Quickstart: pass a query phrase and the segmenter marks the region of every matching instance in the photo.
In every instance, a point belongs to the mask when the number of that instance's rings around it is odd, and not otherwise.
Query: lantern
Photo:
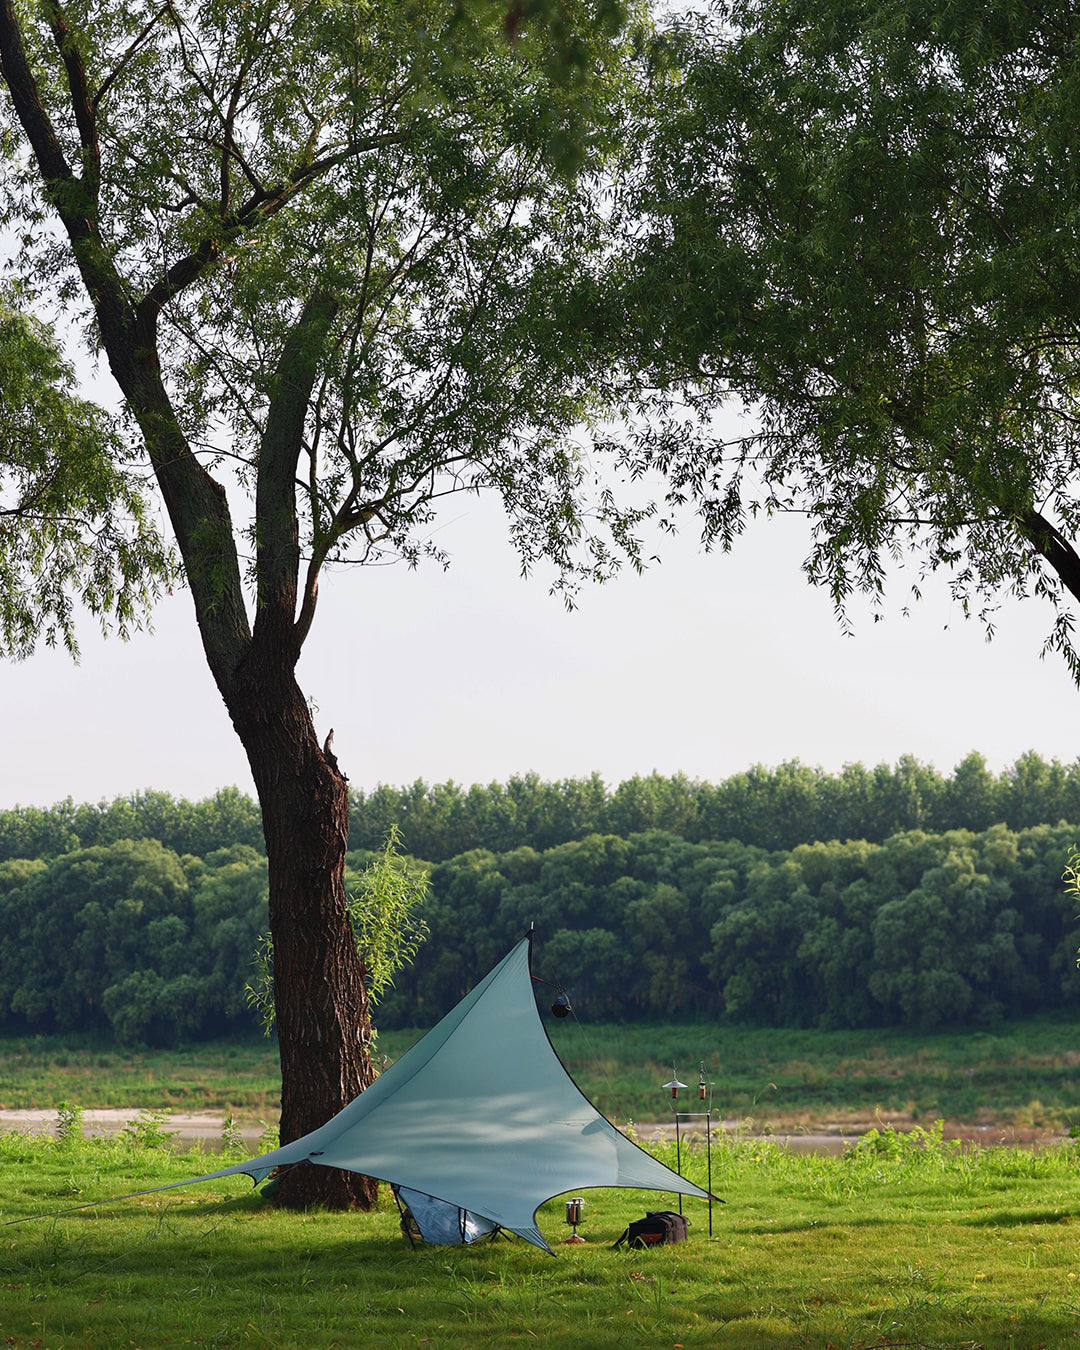
[[[565,1241],[569,1244],[580,1244],[586,1241],[577,1232],[577,1225],[582,1222],[584,1201],[583,1197],[577,1197],[566,1201],[566,1211],[565,1222],[573,1227],[573,1232]]]

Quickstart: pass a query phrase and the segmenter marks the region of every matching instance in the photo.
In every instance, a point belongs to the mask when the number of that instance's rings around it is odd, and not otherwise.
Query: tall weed
[[[57,1106],[57,1113],[56,1136],[60,1144],[70,1146],[83,1139],[83,1108],[66,1101],[60,1101]]]
[[[171,1113],[168,1109],[141,1111],[138,1116],[123,1127],[121,1133],[135,1147],[149,1150],[167,1148],[180,1131],[167,1129],[168,1118]]]

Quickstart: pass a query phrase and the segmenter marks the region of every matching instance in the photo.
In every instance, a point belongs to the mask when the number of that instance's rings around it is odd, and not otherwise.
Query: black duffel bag
[[[625,1242],[628,1248],[639,1249],[672,1243],[678,1243],[687,1241],[688,1219],[683,1215],[668,1211],[647,1211],[644,1218],[631,1223],[613,1246],[616,1250]]]

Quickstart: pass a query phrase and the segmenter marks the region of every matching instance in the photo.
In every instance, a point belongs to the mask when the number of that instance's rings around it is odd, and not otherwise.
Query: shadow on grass
[[[991,1214],[980,1215],[956,1221],[968,1227],[1007,1227],[1046,1224],[1065,1224],[1076,1218],[1080,1211],[1054,1210],[1037,1211],[999,1211]]]
[[[787,1223],[779,1222],[745,1223],[739,1222],[732,1225],[729,1230],[732,1236],[740,1234],[786,1234],[810,1231],[825,1231],[831,1229],[878,1228],[893,1226],[893,1221],[886,1217],[850,1217],[846,1216],[835,1220],[809,1219],[791,1221]]]

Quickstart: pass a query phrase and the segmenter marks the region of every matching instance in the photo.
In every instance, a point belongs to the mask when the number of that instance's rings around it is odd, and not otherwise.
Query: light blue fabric
[[[429,1195],[402,1186],[394,1189],[401,1203],[408,1208],[425,1242],[434,1245],[458,1245],[469,1244],[495,1232],[498,1228],[495,1224],[467,1210],[448,1204]]]
[[[342,1111],[319,1129],[274,1151],[199,1179],[242,1173],[255,1177],[270,1168],[305,1162],[353,1170],[417,1191],[472,1213],[552,1252],[534,1222],[538,1206],[553,1196],[590,1187],[627,1187],[707,1198],[707,1193],[646,1153],[605,1120],[578,1089],[553,1050],[536,1008],[530,971],[530,940],[526,938],[423,1038]]]

